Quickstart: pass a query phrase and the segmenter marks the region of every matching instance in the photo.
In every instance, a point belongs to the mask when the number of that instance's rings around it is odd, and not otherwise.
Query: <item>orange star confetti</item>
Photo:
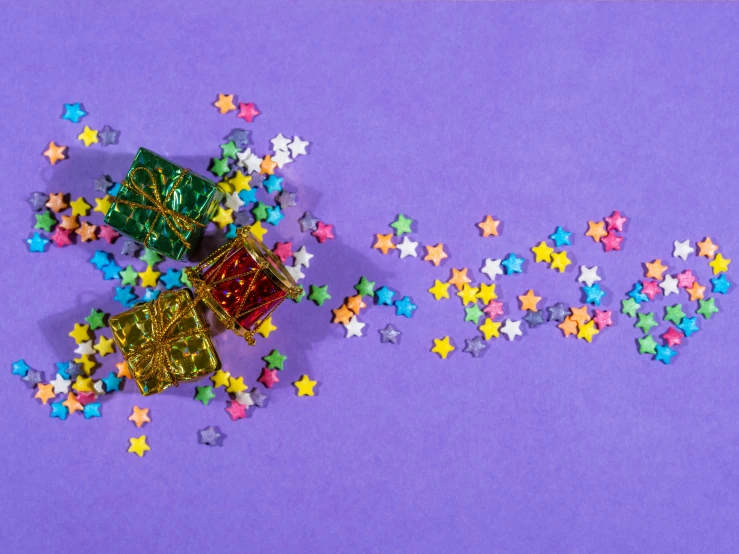
[[[84,221],[78,229],[74,232],[79,235],[82,242],[89,242],[97,239],[96,233],[97,231],[97,226]]]
[[[142,409],[137,406],[133,406],[133,410],[131,415],[129,416],[128,420],[133,422],[137,428],[141,428],[144,424],[151,421],[148,415],[149,410],[148,408]]]
[[[521,303],[521,309],[525,311],[537,311],[537,305],[541,298],[542,297],[535,296],[533,290],[529,290],[525,295],[521,296],[517,296]]]
[[[567,316],[562,323],[561,323],[556,326],[564,332],[564,336],[567,337],[571,335],[576,335],[578,331],[578,324],[576,320],[571,316]]]
[[[266,155],[262,161],[260,165],[260,173],[263,174],[271,175],[274,173],[274,169],[277,167],[277,163],[273,161],[270,155]]]
[[[345,305],[343,305],[337,309],[331,310],[334,316],[333,323],[344,324],[348,324],[354,315],[354,313]]]
[[[483,237],[495,236],[499,236],[498,230],[498,226],[501,222],[493,219],[490,215],[487,215],[485,219],[476,225],[482,230]]]
[[[78,411],[83,411],[83,407],[74,394],[70,392],[67,397],[67,400],[61,403],[68,408],[70,414],[74,413]]]
[[[583,325],[588,322],[591,318],[587,311],[588,310],[587,306],[583,306],[579,308],[571,308],[572,315],[568,317],[573,319],[578,325]]]
[[[50,383],[45,384],[43,383],[38,383],[37,386],[38,389],[34,397],[41,400],[41,401],[45,406],[49,400],[55,397],[54,386]]]
[[[430,246],[426,245],[427,254],[424,258],[425,261],[431,261],[435,266],[439,266],[442,260],[448,258],[448,255],[444,251],[442,242],[434,246]]]
[[[608,234],[605,229],[605,222],[601,221],[598,222],[588,221],[588,230],[584,235],[591,237],[594,241],[599,242]]]
[[[447,282],[455,286],[457,290],[461,290],[464,285],[471,282],[471,279],[467,275],[468,268],[459,269],[451,268],[452,276]]]
[[[365,308],[366,304],[363,302],[361,293],[356,295],[348,298],[345,304],[354,314],[359,314],[361,309]]]
[[[704,294],[706,287],[701,285],[696,281],[694,281],[692,286],[685,289],[690,295],[690,301],[695,301],[699,300],[704,299]]]
[[[76,215],[66,216],[68,215],[61,215],[62,222],[59,226],[64,229],[72,231],[78,228],[79,226]]]
[[[225,114],[231,111],[237,110],[233,102],[234,98],[233,94],[226,95],[218,93],[218,101],[214,102],[214,106],[218,108],[221,114]]]
[[[660,259],[657,259],[652,262],[645,263],[647,268],[646,275],[647,278],[651,278],[657,280],[662,280],[663,274],[668,268],[668,267],[662,264]]]
[[[65,193],[59,193],[53,194],[53,193],[49,195],[49,199],[46,204],[46,207],[57,213],[66,209],[68,205],[65,201]]]
[[[55,165],[59,161],[66,159],[65,150],[68,148],[65,146],[58,145],[53,141],[51,141],[48,146],[47,150],[42,154],[47,157],[51,165]]]
[[[389,250],[396,249],[396,245],[392,242],[393,233],[384,235],[380,234],[376,234],[376,241],[372,248],[380,250],[383,254],[387,254]]]
[[[116,364],[117,372],[117,377],[124,377],[129,379],[133,378],[130,372],[130,368],[125,360]]]
[[[710,259],[713,258],[719,247],[713,243],[710,237],[706,237],[702,242],[697,242],[697,246],[699,247],[699,251],[698,255],[706,257]]]

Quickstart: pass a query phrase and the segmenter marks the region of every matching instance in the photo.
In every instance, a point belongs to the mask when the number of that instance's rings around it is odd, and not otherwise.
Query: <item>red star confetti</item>
[[[239,103],[239,110],[236,117],[243,119],[249,123],[251,123],[256,116],[260,114],[260,112],[253,103]]]
[[[260,382],[267,388],[272,388],[274,384],[279,382],[279,379],[277,375],[278,369],[270,369],[266,368],[263,368],[260,377],[256,380]]]
[[[605,220],[607,223],[607,231],[614,231],[623,232],[623,225],[627,222],[626,218],[621,215],[618,211],[614,211],[610,216],[605,218]]]
[[[293,256],[292,247],[292,242],[286,242],[282,243],[277,241],[273,249],[273,253],[284,263],[286,263],[287,259]]]
[[[604,250],[607,252],[614,250],[619,251],[621,243],[624,239],[616,234],[611,230],[607,235],[601,239],[601,242],[604,246]]]
[[[230,416],[232,421],[246,418],[246,406],[234,400],[231,400],[229,405],[226,409],[226,411]]]
[[[325,224],[320,221],[317,224],[317,229],[311,233],[320,243],[324,243],[326,240],[335,238],[333,232],[333,226],[329,224]]]

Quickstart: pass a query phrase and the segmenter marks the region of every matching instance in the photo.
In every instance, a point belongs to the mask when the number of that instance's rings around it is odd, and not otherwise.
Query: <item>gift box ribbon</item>
[[[182,243],[189,249],[190,245],[180,230],[189,232],[198,227],[205,227],[205,225],[166,206],[170,197],[177,189],[188,172],[187,168],[179,175],[166,196],[162,198],[154,173],[146,167],[137,167],[131,173],[121,184],[131,190],[145,198],[151,204],[144,204],[131,200],[113,197],[113,202],[151,211],[157,214],[150,224],[143,242],[148,247],[148,242],[157,220],[161,217]],[[148,176],[151,182],[152,195],[148,193],[145,188],[136,183],[134,177],[137,171],[144,171]],[[166,180],[160,168],[158,172],[162,186],[166,185]]]
[[[149,311],[152,331],[149,341],[130,357],[136,366],[138,360],[144,358],[150,361],[137,377],[137,380],[144,381],[154,377],[159,381],[164,381],[168,376],[174,386],[177,386],[179,381],[176,374],[170,372],[169,368],[175,366],[171,356],[171,345],[184,338],[197,334],[208,334],[210,330],[206,328],[195,331],[190,330],[175,334],[171,334],[177,323],[189,312],[193,309],[200,300],[197,296],[186,303],[165,323],[164,316],[164,308],[161,297],[150,303]]]

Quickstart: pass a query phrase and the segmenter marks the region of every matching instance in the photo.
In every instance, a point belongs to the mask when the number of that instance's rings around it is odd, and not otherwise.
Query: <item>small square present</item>
[[[254,337],[255,331],[286,298],[297,298],[302,291],[277,256],[243,226],[237,230],[237,237],[223,246],[197,265],[186,269],[186,274],[195,293],[216,315],[224,325],[245,338],[251,346],[255,343]]]
[[[215,184],[207,179],[175,164],[144,148],[140,148],[125,179],[121,183],[120,189],[114,197],[105,218],[106,223],[121,233],[170,258],[177,260],[187,257],[196,246],[223,196]]]
[[[209,329],[197,309],[197,303],[188,289],[163,292],[156,300],[136,305],[132,309],[110,318],[109,324],[115,341],[127,361],[132,374],[143,395],[158,393],[181,381],[199,378],[220,369],[220,361],[209,336]]]

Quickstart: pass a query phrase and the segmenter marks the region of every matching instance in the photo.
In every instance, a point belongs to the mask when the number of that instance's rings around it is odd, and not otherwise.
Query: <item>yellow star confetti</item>
[[[293,383],[297,390],[297,396],[314,396],[314,391],[313,389],[317,383],[316,381],[312,381],[307,375],[302,375],[301,379]]]
[[[271,332],[278,328],[272,324],[272,317],[270,316],[262,322],[262,324],[257,328],[257,332],[265,338],[269,336]]]
[[[72,386],[73,389],[79,392],[94,392],[94,385],[92,379],[89,377],[83,377],[82,375],[78,375],[75,382]]]
[[[69,204],[72,209],[72,216],[86,216],[88,213],[91,207],[85,200],[83,197],[80,197],[74,201],[70,201]]]
[[[96,205],[92,212],[97,212],[101,213],[105,215],[109,211],[111,204],[111,196],[107,195],[102,198],[94,198]]]
[[[83,354],[80,358],[73,358],[73,362],[81,364],[83,370],[87,376],[91,375],[92,371],[95,367],[96,361],[87,354]]]
[[[449,283],[444,283],[437,279],[434,284],[434,286],[427,290],[434,296],[437,301],[443,298],[450,299],[448,290],[450,285]]]
[[[446,359],[449,353],[456,349],[450,343],[449,335],[441,339],[433,339],[434,345],[431,351],[438,354],[442,359]]]
[[[239,169],[234,175],[228,182],[233,187],[233,191],[237,193],[243,191],[247,191],[251,190],[250,184],[252,179],[251,175],[245,176]]]
[[[114,340],[101,335],[98,340],[97,344],[93,346],[94,350],[101,356],[105,356],[111,354],[115,351]]]
[[[142,435],[137,438],[129,438],[130,445],[128,449],[128,453],[134,453],[140,457],[144,456],[145,452],[151,450],[146,441],[146,435]]]
[[[90,339],[89,332],[89,324],[82,325],[75,323],[73,331],[68,334],[75,340],[76,344],[80,344]]]
[[[243,382],[243,376],[236,378],[230,377],[228,387],[226,388],[226,392],[235,394],[244,391],[249,387]]]
[[[221,387],[228,387],[230,380],[230,373],[220,369],[214,373],[210,378],[216,388]]]
[[[714,258],[709,264],[713,271],[714,275],[727,271],[731,260],[723,257],[721,253],[717,253]]]
[[[592,343],[592,337],[600,332],[595,326],[595,320],[591,320],[586,323],[579,325],[579,328],[577,336],[578,338],[585,339],[588,343]]]
[[[488,303],[492,300],[498,298],[496,292],[496,284],[491,284],[481,283],[479,289],[477,296],[484,304]]]
[[[89,126],[85,125],[83,131],[76,138],[84,143],[85,147],[89,147],[91,144],[98,143],[98,131],[90,128]]]
[[[550,268],[560,270],[558,271],[563,272],[567,266],[571,264],[571,261],[568,259],[566,250],[561,252],[552,253],[551,258],[552,259]]]
[[[550,247],[543,241],[538,245],[531,248],[532,251],[535,255],[535,262],[544,262],[548,263],[551,262],[552,256],[554,249]]]
[[[212,217],[212,221],[216,223],[219,227],[221,229],[225,228],[229,224],[233,223],[233,210],[229,208],[230,209],[224,209],[220,204],[217,208],[217,212],[215,216]]]
[[[267,229],[262,226],[261,221],[258,221],[252,225],[248,227],[249,231],[257,238],[261,241],[263,241],[263,236],[267,233]]]
[[[498,322],[495,322],[488,317],[484,322],[479,328],[479,329],[484,335],[485,340],[489,340],[493,337],[499,337],[499,329],[502,323]]]
[[[146,270],[143,272],[139,272],[138,275],[141,280],[141,287],[156,287],[158,278],[161,274],[160,272],[154,271],[152,266],[148,265]]]
[[[479,290],[477,287],[471,287],[468,283],[464,283],[461,289],[457,294],[462,300],[465,306],[474,302],[475,304]]]

